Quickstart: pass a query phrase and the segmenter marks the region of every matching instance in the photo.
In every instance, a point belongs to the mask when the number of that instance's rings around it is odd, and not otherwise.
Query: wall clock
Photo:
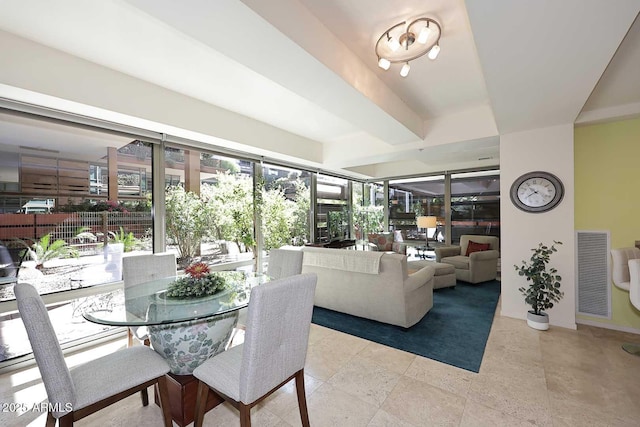
[[[510,190],[510,196],[514,205],[525,212],[539,213],[549,211],[558,205],[561,201],[564,195],[564,187],[560,179],[551,173],[539,171],[533,171],[525,174],[517,178],[513,183]]]

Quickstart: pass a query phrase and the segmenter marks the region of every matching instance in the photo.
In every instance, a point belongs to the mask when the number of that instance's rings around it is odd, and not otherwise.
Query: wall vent
[[[577,268],[577,314],[607,318],[611,318],[610,261],[610,236],[608,231],[576,231],[577,248],[576,252],[577,260],[576,264]]]

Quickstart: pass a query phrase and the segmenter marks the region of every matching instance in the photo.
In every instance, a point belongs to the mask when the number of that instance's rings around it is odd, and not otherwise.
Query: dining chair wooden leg
[[[148,391],[147,389],[144,389],[140,391],[141,400],[142,402],[142,406],[146,407],[149,404]]]
[[[158,392],[160,400],[160,404],[163,414],[163,418],[165,427],[173,427],[173,423],[171,414],[170,401],[169,395],[167,377],[163,376],[158,379]]]
[[[209,390],[209,386],[203,382],[199,380],[197,395],[196,400],[196,404],[194,418],[194,427],[202,427],[208,396]]]
[[[57,419],[56,421],[56,419],[53,415],[51,411],[48,411],[47,416],[46,423],[46,427],[55,427]]]
[[[250,427],[251,425],[251,417],[250,412],[252,407],[241,402],[238,402],[238,407],[240,415],[240,426],[243,427]]]
[[[304,370],[302,369],[295,374],[295,379],[296,389],[301,420],[303,427],[310,427],[308,411],[306,400],[304,378]]]
[[[63,416],[58,419],[58,427],[73,427],[74,421],[74,414],[75,413],[71,412]]]

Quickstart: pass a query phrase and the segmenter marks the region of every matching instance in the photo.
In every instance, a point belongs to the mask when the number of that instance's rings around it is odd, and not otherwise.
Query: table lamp
[[[428,228],[435,228],[437,225],[437,217],[435,216],[418,216],[417,219],[417,227],[419,228],[423,228],[425,229],[425,233],[426,247],[429,248],[428,241]]]

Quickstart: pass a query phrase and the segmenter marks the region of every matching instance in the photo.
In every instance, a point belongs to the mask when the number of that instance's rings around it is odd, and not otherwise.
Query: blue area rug
[[[312,322],[316,324],[435,360],[474,372],[479,370],[500,293],[500,281],[494,281],[473,285],[458,281],[456,288],[443,288],[434,291],[434,306],[422,320],[412,327],[407,329],[317,307],[314,307]]]

